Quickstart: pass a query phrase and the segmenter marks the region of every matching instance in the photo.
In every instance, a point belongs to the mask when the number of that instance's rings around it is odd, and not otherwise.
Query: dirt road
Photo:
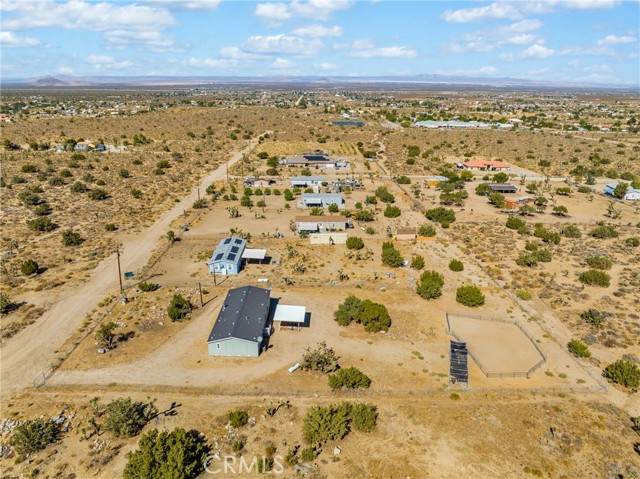
[[[59,293],[56,303],[34,323],[9,340],[0,350],[0,382],[2,395],[15,390],[30,386],[37,375],[49,367],[54,360],[58,350],[64,343],[80,326],[86,314],[90,313],[97,303],[105,297],[117,291],[118,283],[116,257],[115,253],[101,261],[85,284],[67,287]],[[146,265],[157,243],[170,228],[170,224],[185,211],[189,209],[198,196],[198,189],[196,189],[159,218],[150,227],[139,233],[123,237],[121,260],[123,271],[134,271],[140,269]],[[224,164],[209,174],[200,182],[199,187],[204,188],[212,182],[224,178],[228,164]],[[259,143],[257,137],[250,141],[243,150],[235,152],[228,161],[229,166],[235,163]]]

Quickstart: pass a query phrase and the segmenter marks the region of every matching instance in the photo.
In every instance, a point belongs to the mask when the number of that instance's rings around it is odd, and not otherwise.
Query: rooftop
[[[213,328],[208,338],[208,342],[218,341],[230,338],[236,338],[254,342],[262,336],[270,306],[270,291],[252,286],[246,286],[229,290],[221,308]]]
[[[305,216],[295,216],[295,222],[312,223],[323,223],[332,222],[341,223],[345,223],[349,220],[346,217],[339,215],[323,216],[325,215],[318,216],[309,215]]]
[[[216,248],[210,259],[210,263],[221,261],[230,261],[235,262],[241,257],[246,245],[246,240],[236,237],[231,237],[221,240]]]

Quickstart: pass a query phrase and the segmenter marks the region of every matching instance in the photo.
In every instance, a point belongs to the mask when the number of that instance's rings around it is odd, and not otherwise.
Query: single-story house
[[[329,157],[328,154],[318,150],[313,153],[306,153],[299,155],[294,155],[280,160],[281,164],[287,167],[293,167],[297,166],[304,167],[336,167],[337,161]]]
[[[250,185],[256,188],[265,188],[270,186],[275,183],[276,183],[276,181],[272,179],[257,179]]]
[[[501,193],[506,194],[511,194],[515,193],[519,190],[518,189],[515,185],[507,184],[489,184],[489,186],[493,192]]]
[[[636,201],[640,200],[640,189],[636,189],[629,185],[625,194],[623,198],[619,198],[622,200],[632,201]],[[618,182],[614,182],[606,185],[604,191],[605,195],[613,196],[614,191],[618,185]]]
[[[271,304],[270,291],[252,286],[245,286],[229,290],[219,312],[215,323],[207,340],[209,356],[227,356],[258,357],[265,348],[272,327],[268,323]]]
[[[396,234],[396,240],[401,241],[410,241],[416,239],[417,235],[417,228],[413,227],[398,227]]]
[[[211,257],[208,263],[211,274],[235,275],[240,272],[242,265],[242,256],[246,247],[246,240],[236,237],[230,237],[221,240]]]
[[[324,176],[297,176],[295,177],[291,177],[291,187],[315,187],[313,186],[319,187],[323,185],[321,184],[327,180]]]
[[[462,163],[462,168],[467,170],[490,171],[511,171],[511,164],[499,161],[479,160],[471,160],[466,162]]]
[[[303,193],[300,197],[298,204],[298,206],[303,208],[314,207],[327,207],[335,203],[342,210],[345,206],[345,200],[342,194],[336,193]]]
[[[333,215],[331,216],[296,216],[295,221],[298,233],[305,232],[314,232],[312,233],[320,232],[345,230],[350,223],[349,219],[343,216],[337,215]]]

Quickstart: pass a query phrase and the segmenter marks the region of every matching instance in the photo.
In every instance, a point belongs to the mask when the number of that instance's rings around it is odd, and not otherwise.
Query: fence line
[[[539,347],[531,334],[523,328],[521,324],[516,320],[510,320],[494,318],[471,313],[453,313],[445,312],[446,322],[446,331],[454,337],[457,341],[464,342],[451,326],[449,319],[449,315],[486,321],[500,322],[515,325],[521,331],[522,331],[534,346],[542,358],[538,363],[526,371],[494,372],[489,371],[486,367],[475,354],[471,348],[468,349],[470,355],[487,378],[507,378],[524,377],[529,378],[531,374],[541,367],[547,361],[547,357],[543,350]]]

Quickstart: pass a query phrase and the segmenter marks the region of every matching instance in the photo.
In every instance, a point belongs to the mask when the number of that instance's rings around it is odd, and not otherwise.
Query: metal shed
[[[489,186],[493,192],[504,193],[510,194],[515,193],[519,190],[516,186],[508,184],[490,184]]]
[[[342,194],[324,193],[303,193],[300,198],[299,202],[299,206],[304,208],[307,207],[327,207],[335,203],[342,210],[345,206],[345,201]]]
[[[270,291],[252,286],[246,286],[229,290],[207,341],[209,355],[216,356],[226,356],[257,357],[265,349],[270,333],[270,327],[268,323],[270,306]]]

